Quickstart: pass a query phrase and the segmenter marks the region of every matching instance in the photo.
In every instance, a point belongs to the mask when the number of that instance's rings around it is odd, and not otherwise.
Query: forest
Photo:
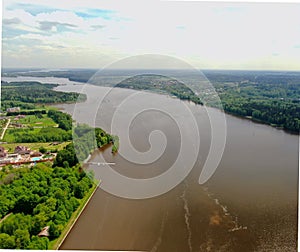
[[[89,192],[93,185],[93,177],[91,173],[84,172],[78,165],[71,168],[51,167],[51,163],[40,163],[30,168],[25,168],[14,169],[10,167],[3,168],[0,172],[0,218],[2,218],[0,225],[0,249],[49,249],[52,241],[59,237],[71,216],[73,212],[77,209],[85,195]],[[49,237],[38,237],[38,235],[43,228],[49,226]]]
[[[59,128],[64,129],[62,130],[68,131],[72,129],[72,118],[69,114],[61,112],[62,111],[53,110],[49,110],[48,113],[48,117],[49,117],[54,120],[53,121],[57,123]]]
[[[299,133],[300,127],[300,75],[290,74],[275,75],[273,74],[266,75],[261,74],[253,78],[245,78],[242,76],[236,76],[235,82],[231,79],[225,82],[226,78],[220,74],[220,79],[215,77],[215,81],[214,86],[221,99],[224,111],[239,116],[251,118],[252,120],[268,124],[272,126],[285,129],[292,132]],[[207,104],[213,106],[215,104]]]
[[[99,128],[92,128],[87,125],[78,124],[73,131],[74,143],[70,143],[58,152],[53,164],[49,163],[39,163],[29,169],[25,167],[16,169],[11,166],[3,167],[0,171],[0,220],[0,248],[5,249],[51,249],[51,242],[58,238],[64,229],[74,211],[78,208],[82,200],[92,188],[94,182],[92,173],[88,173],[83,170],[80,163],[87,158],[90,153],[94,150],[112,142],[118,138],[107,133]],[[59,111],[51,111],[51,118],[59,123],[65,119],[67,123],[72,120],[69,116]],[[49,226],[49,236],[45,237],[39,237],[38,235],[43,228]]]
[[[74,211],[77,209],[83,199],[91,189],[93,185],[93,175],[84,171],[79,163],[86,159],[95,148],[99,148],[113,141],[113,137],[98,127],[95,129],[85,125],[78,124],[73,131],[74,143],[70,143],[58,152],[53,164],[49,163],[39,163],[29,169],[25,167],[17,169],[7,166],[0,171],[0,220],[0,248],[7,249],[51,249],[51,242],[58,238],[64,229]],[[59,123],[62,121],[70,122],[72,119],[67,115],[59,111],[51,111],[51,118]],[[38,237],[38,235],[43,228],[49,226],[49,237]]]
[[[110,135],[100,128],[91,128],[90,126],[83,124],[78,124],[73,131],[73,142],[69,144],[62,150],[58,152],[55,161],[54,159],[53,167],[59,166],[64,167],[70,167],[80,163],[82,164],[84,160],[86,160],[90,153],[92,153],[95,149],[100,148],[105,145],[113,142],[113,137],[116,137]]]
[[[86,95],[70,92],[71,93],[59,92],[52,89],[59,85],[53,84],[42,84],[38,82],[10,82],[10,83],[1,81],[1,91],[2,109],[4,110],[10,107],[19,107],[22,109],[33,109],[35,104],[43,104],[64,103],[82,101],[86,99]]]

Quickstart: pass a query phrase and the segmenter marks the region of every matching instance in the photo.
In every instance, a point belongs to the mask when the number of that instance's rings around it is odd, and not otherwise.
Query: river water
[[[87,123],[101,127],[111,133],[112,114],[116,113],[117,106],[124,106],[125,96],[135,101],[132,106],[128,105],[122,112],[122,117],[112,133],[120,135],[125,128],[125,121],[147,97],[154,103],[177,108],[182,103],[192,111],[199,128],[201,143],[198,157],[192,171],[180,184],[170,191],[160,196],[142,200],[126,199],[110,194],[99,188],[60,249],[89,249],[163,251],[296,251],[297,227],[298,152],[299,142],[298,137],[265,125],[226,115],[227,127],[227,137],[225,149],[220,163],[214,175],[203,185],[198,185],[198,178],[209,149],[211,135],[207,113],[203,107],[180,101],[163,95],[149,94],[131,96],[134,91],[115,88],[110,94],[108,88],[87,85],[82,91],[80,86],[66,86],[57,88],[62,91],[80,91],[86,93],[88,97],[87,102],[76,105],[74,115],[74,105],[63,105],[63,109],[73,115],[78,122]],[[91,161],[98,162],[102,161],[115,162],[114,170],[124,175],[137,178],[144,178],[156,176],[171,166],[179,152],[179,130],[173,120],[158,111],[140,113],[132,122],[129,136],[134,147],[140,151],[147,151],[150,147],[148,136],[154,130],[161,130],[166,136],[168,143],[163,155],[158,161],[146,165],[136,164],[127,160],[120,155],[112,155],[110,148],[94,152]],[[124,139],[120,138],[120,150],[129,147]],[[104,96],[103,109],[99,108],[96,101]],[[185,119],[188,115],[177,111],[176,121],[179,115]],[[209,109],[211,115],[222,113],[214,109]],[[96,174],[101,167],[90,165]],[[103,184],[112,182],[102,180]]]
[[[297,243],[297,210],[299,137],[271,127],[235,117],[226,114],[227,130],[227,140],[221,161],[212,177],[204,185],[199,185],[198,179],[210,148],[211,132],[206,108],[161,95],[145,93],[132,95],[134,90],[116,89],[110,93],[109,88],[87,85],[82,89],[83,85],[67,84],[56,89],[62,91],[79,91],[87,94],[88,101],[74,105],[68,104],[59,106],[74,117],[79,122],[98,126],[109,132],[120,136],[120,154],[112,155],[110,147],[95,152],[89,160],[96,163],[104,161],[116,163],[112,168],[117,172],[126,176],[140,179],[154,177],[166,171],[175,161],[180,151],[180,127],[175,123],[180,119],[188,122],[189,115],[182,110],[176,108],[173,117],[156,110],[142,112],[132,120],[129,132],[125,132],[126,119],[130,117],[145,100],[171,108],[186,107],[191,111],[199,128],[200,147],[198,156],[192,170],[184,180],[167,193],[149,199],[126,199],[106,192],[100,186],[65,240],[60,249],[109,250],[129,250],[173,252],[214,251],[296,251]],[[145,152],[151,149],[151,145],[161,144],[161,139],[155,137],[149,143],[149,135],[157,129],[164,133],[167,143],[162,156],[154,162],[147,164],[139,164],[125,158],[121,154],[130,147],[124,137],[127,133],[132,144],[139,152]],[[112,130],[113,115],[117,113],[118,106],[124,108],[119,114],[119,120]],[[100,170],[107,168],[96,165],[89,165],[88,169],[93,169],[97,178]],[[191,153],[196,136],[187,137],[187,141],[191,143]],[[220,111],[208,108],[210,115],[219,115]],[[103,187],[114,182],[102,180]],[[101,108],[96,104],[102,99]],[[120,185],[120,190],[127,190]]]

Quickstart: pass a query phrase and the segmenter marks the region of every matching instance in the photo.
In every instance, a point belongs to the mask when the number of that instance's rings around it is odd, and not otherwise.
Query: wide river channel
[[[145,199],[130,199],[131,192],[114,181],[101,180],[104,188],[108,184],[129,197],[125,198],[106,191],[100,186],[59,249],[159,251],[163,252],[222,251],[296,251],[297,242],[298,167],[299,137],[268,126],[226,114],[226,143],[220,163],[211,178],[205,184],[199,185],[198,180],[209,151],[212,133],[207,112],[212,116],[217,116],[223,112],[174,99],[165,95],[137,92],[125,89],[115,89],[111,91],[106,87],[78,84],[66,81],[64,85],[58,86],[56,90],[70,92],[70,91],[87,93],[87,102],[72,104],[63,104],[58,106],[74,116],[75,121],[103,128],[107,132],[120,135],[120,153],[115,155],[111,154],[111,147],[95,151],[91,157],[88,169],[93,169],[97,178],[99,169],[109,169],[96,163],[104,161],[114,163],[111,168],[119,174],[140,180],[157,176],[163,173],[173,165],[180,151],[181,141],[190,141],[191,155],[188,159],[192,158],[192,150],[199,137],[200,145],[197,157],[191,171],[180,183],[171,190],[163,194]],[[166,142],[160,157],[144,165],[139,158],[135,159],[134,155],[142,155],[150,150],[159,149]],[[188,130],[190,126],[180,122],[188,122],[191,115],[186,109],[190,110],[199,128],[199,135],[184,136],[181,131]],[[171,107],[169,114],[158,109],[143,110],[143,103],[149,108],[156,108],[160,103],[164,111]],[[133,147],[139,154],[125,151]],[[164,185],[158,185],[158,191],[163,191]],[[131,117],[130,127],[125,127]],[[123,137],[128,136],[129,140]]]

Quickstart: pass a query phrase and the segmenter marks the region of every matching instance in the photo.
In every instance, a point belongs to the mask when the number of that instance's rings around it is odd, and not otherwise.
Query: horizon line
[[[193,68],[189,69],[183,68],[107,68],[103,68],[83,67],[69,67],[71,68],[65,67],[15,67],[1,67],[1,70],[12,69],[19,70],[46,70],[50,71],[67,70],[119,70],[188,70],[192,71],[196,70],[203,71],[247,71],[276,72],[300,72],[300,69],[295,70],[291,69],[281,69],[283,70],[277,69],[237,69],[211,68]]]

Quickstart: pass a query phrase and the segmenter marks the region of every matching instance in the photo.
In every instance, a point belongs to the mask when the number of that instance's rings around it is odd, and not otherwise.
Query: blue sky
[[[4,0],[3,7],[2,66],[7,67],[86,67],[99,68],[125,57],[147,53],[167,55],[177,57],[198,68],[209,69],[261,69],[284,70],[300,70],[300,4],[252,3],[163,2],[153,1],[99,1],[80,0],[76,1],[68,0],[18,0]]]

